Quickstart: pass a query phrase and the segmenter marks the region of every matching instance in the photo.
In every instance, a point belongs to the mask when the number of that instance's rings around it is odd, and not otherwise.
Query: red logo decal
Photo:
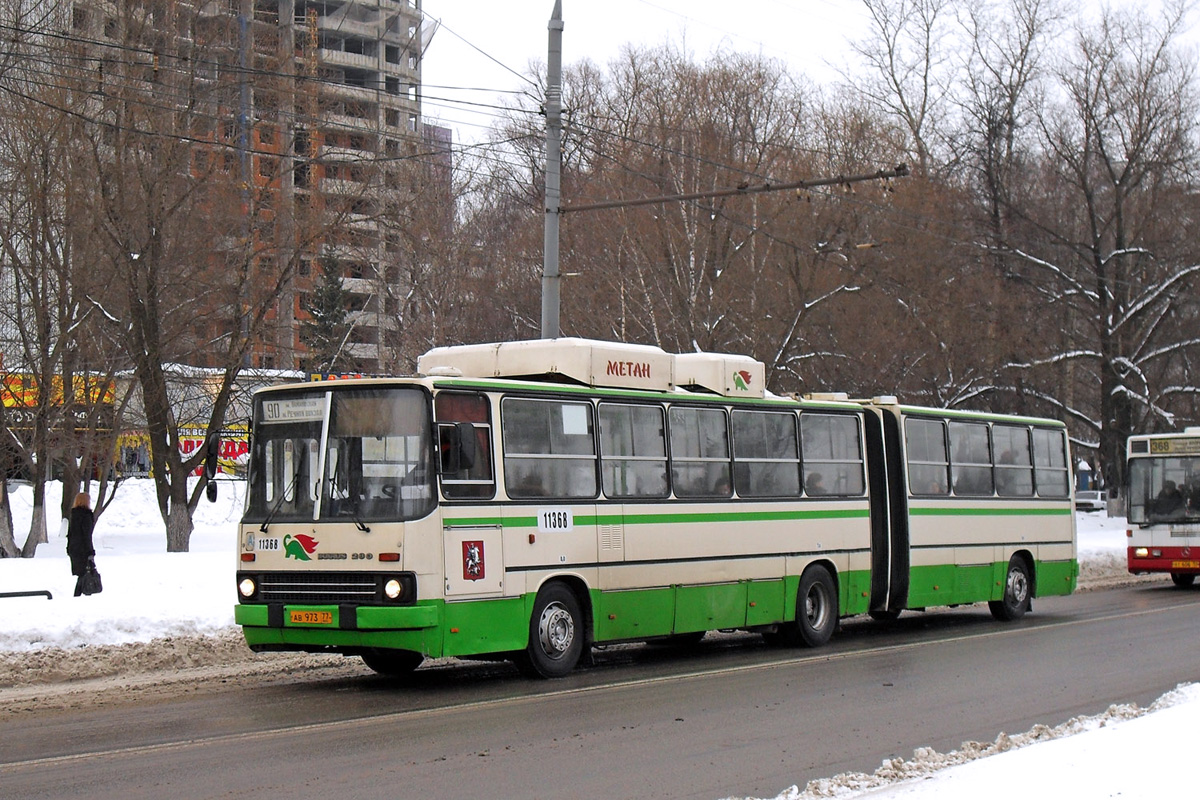
[[[474,581],[485,579],[484,547],[484,541],[462,541],[463,567],[463,580]]]

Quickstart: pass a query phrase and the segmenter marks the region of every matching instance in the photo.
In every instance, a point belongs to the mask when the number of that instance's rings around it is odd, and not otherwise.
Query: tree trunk
[[[169,488],[170,494],[170,502],[166,517],[167,533],[167,552],[188,552],[190,545],[190,536],[193,530],[193,523],[188,508],[186,477],[173,482]]]
[[[35,494],[29,533],[20,555],[25,558],[31,558],[35,555],[37,545],[47,541],[44,495],[44,485],[40,488],[35,484]]]
[[[16,546],[12,520],[11,508],[7,480],[0,478],[0,558],[7,557],[17,557],[21,555],[21,550]]]

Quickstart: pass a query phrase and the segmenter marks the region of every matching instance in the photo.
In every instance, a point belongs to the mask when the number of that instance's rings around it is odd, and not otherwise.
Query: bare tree
[[[301,258],[326,232],[319,211],[283,204],[271,180],[273,155],[252,149],[250,132],[231,111],[242,107],[247,73],[238,67],[236,18],[225,14],[210,15],[182,4],[163,7],[130,0],[121,0],[108,26],[117,40],[95,45],[84,64],[108,65],[101,73],[84,65],[69,77],[91,98],[78,127],[78,150],[73,181],[77,240],[86,243],[88,258],[101,285],[90,297],[129,359],[141,398],[150,445],[151,466],[170,551],[187,550],[192,528],[191,513],[205,489],[206,476],[191,484],[187,479],[205,459],[206,447],[185,455],[179,447],[181,424],[202,425],[211,444],[219,436],[239,372],[246,366],[251,349],[263,336]],[[181,419],[170,392],[168,374],[173,363],[210,364],[216,371],[204,419]],[[283,242],[269,235],[285,216],[297,240]],[[163,32],[188,30],[192,35],[176,39]]]
[[[1009,205],[1021,221],[1009,234],[1008,249],[1018,274],[1036,289],[1043,305],[1039,328],[1045,341],[1065,344],[1009,366],[1013,374],[1040,382],[1048,398],[1099,446],[1102,468],[1111,482],[1121,479],[1124,439],[1133,432],[1174,426],[1180,418],[1196,418],[1195,360],[1200,348],[1192,302],[1200,274],[1200,257],[1192,230],[1196,209],[1193,178],[1197,165],[1197,91],[1194,62],[1177,45],[1188,7],[1172,2],[1157,19],[1142,12],[1105,11],[1095,24],[1080,23],[1072,46],[1064,51],[1055,72],[1063,97],[1049,105],[1039,124],[1044,157],[1038,170],[1028,171]],[[1045,373],[1064,364],[1074,365],[1073,376],[1094,400],[1068,407],[1061,390],[1047,387]]]
[[[4,435],[7,467],[31,478],[34,502],[30,530],[20,553],[31,557],[38,543],[46,542],[45,486],[50,477],[61,477],[64,489],[61,517],[65,518],[76,491],[99,479],[98,512],[112,499],[109,471],[118,415],[112,380],[120,362],[115,346],[97,332],[92,306],[85,300],[85,272],[76,259],[69,188],[75,151],[72,137],[80,107],[78,95],[58,78],[74,64],[58,36],[69,18],[70,4],[49,3],[35,7],[29,4],[5,4],[4,11],[14,49],[22,56],[0,74],[0,91],[5,111],[0,127],[0,180],[3,184],[0,242],[7,271],[3,278],[8,300],[2,310],[6,359]],[[0,490],[5,526],[9,529],[0,546],[13,554],[6,491]]]
[[[846,76],[848,82],[873,106],[883,110],[901,123],[918,174],[927,173],[932,166],[946,129],[951,78],[958,54],[950,40],[952,18],[949,0],[863,0],[872,26],[871,34],[852,46],[867,67],[865,76]]]

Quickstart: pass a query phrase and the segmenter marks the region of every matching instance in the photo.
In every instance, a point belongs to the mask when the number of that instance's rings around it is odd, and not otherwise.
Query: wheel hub
[[[551,657],[558,657],[569,650],[575,635],[574,622],[570,614],[562,604],[556,602],[549,604],[543,612],[539,621],[539,638],[543,651]]]
[[[820,628],[824,623],[828,605],[823,592],[819,586],[813,586],[805,598],[805,613],[810,625],[814,628]]]
[[[1009,572],[1008,581],[1008,593],[1014,603],[1023,603],[1027,596],[1028,592],[1028,582],[1024,573],[1020,570],[1013,570]]]

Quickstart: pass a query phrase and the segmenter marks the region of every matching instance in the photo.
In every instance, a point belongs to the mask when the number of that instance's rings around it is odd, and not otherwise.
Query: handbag
[[[100,574],[97,570],[93,559],[89,559],[88,563],[83,574],[80,578],[80,590],[83,595],[92,595],[102,592],[103,588]]]

